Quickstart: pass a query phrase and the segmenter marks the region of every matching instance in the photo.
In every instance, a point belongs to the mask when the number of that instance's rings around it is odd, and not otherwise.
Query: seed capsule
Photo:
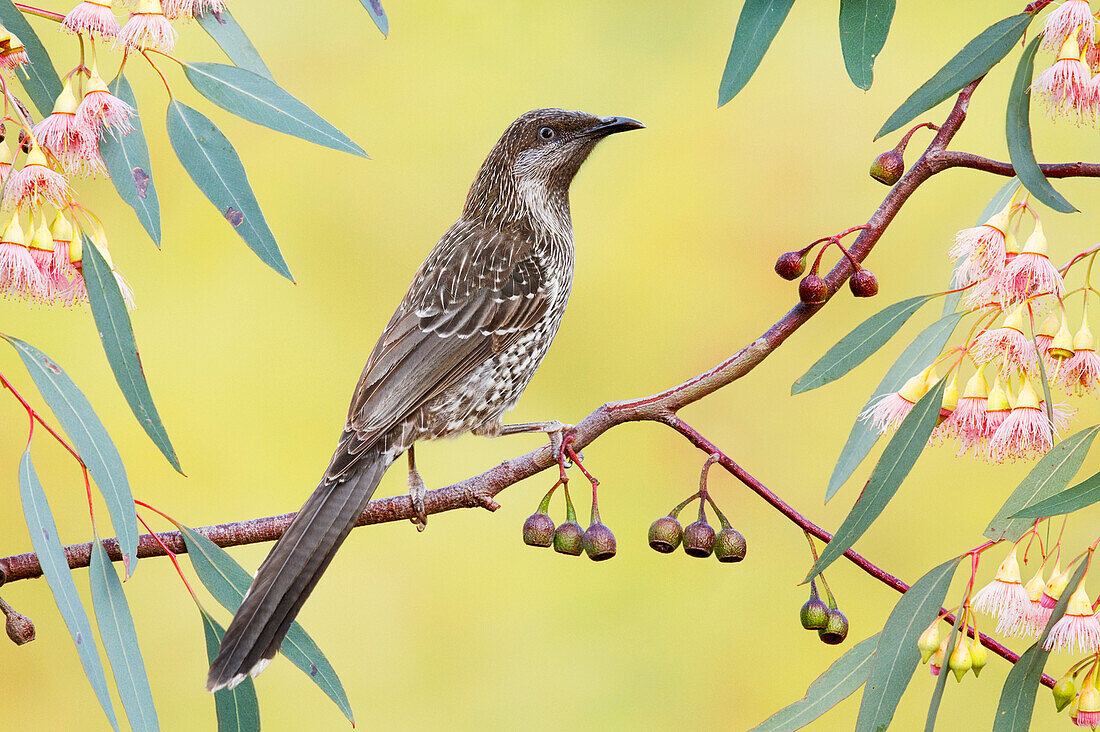
[[[1052,691],[1057,711],[1060,712],[1068,706],[1076,697],[1077,692],[1072,675],[1067,673],[1055,683]]]
[[[852,276],[849,280],[849,287],[853,295],[857,297],[871,297],[877,294],[879,288],[877,279],[872,272],[864,268],[859,268]]]
[[[797,278],[804,272],[806,263],[806,256],[796,251],[790,251],[781,255],[777,260],[774,268],[776,273],[783,278],[787,280],[793,280]]]
[[[583,548],[592,561],[604,561],[613,557],[616,553],[616,540],[613,533],[606,525],[597,522],[590,525],[583,535]]]
[[[825,643],[831,645],[836,645],[842,643],[845,639],[848,633],[849,625],[848,621],[844,614],[838,609],[829,609],[827,612],[827,619],[826,626],[818,631],[820,639]]]
[[[582,527],[574,521],[569,521],[558,526],[554,533],[553,544],[555,551],[561,553],[573,556],[577,556],[581,554],[583,550],[583,539],[584,531]]]
[[[651,524],[648,536],[649,546],[657,552],[666,554],[674,551],[680,546],[683,536],[683,528],[677,519],[669,515],[658,519]]]
[[[7,616],[6,621],[6,631],[9,638],[17,645],[22,645],[35,639],[35,628],[32,621],[27,617],[13,610],[11,610]]]
[[[549,547],[553,543],[555,532],[555,526],[552,519],[546,514],[541,512],[536,512],[527,519],[523,526],[523,540],[526,545],[538,547]]]
[[[895,185],[904,173],[905,165],[902,154],[896,148],[882,153],[876,157],[871,166],[869,172],[872,178],[886,185],[891,186]]]
[[[704,520],[698,520],[684,528],[683,546],[686,553],[691,556],[701,558],[710,556],[713,550],[716,536],[712,527]]]
[[[810,274],[803,278],[799,285],[799,294],[801,302],[805,304],[820,304],[826,301],[828,294],[828,288],[823,278],[814,274]]]
[[[747,546],[745,538],[740,532],[731,527],[725,527],[718,532],[714,545],[714,553],[719,562],[732,563],[742,561],[746,554]]]
[[[800,611],[800,620],[803,627],[807,630],[822,630],[826,628],[828,621],[828,608],[826,604],[814,594],[802,607]]]

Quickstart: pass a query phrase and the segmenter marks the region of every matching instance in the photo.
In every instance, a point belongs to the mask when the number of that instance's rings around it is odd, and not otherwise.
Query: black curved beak
[[[601,137],[616,133],[639,129],[643,129],[647,126],[637,120],[627,117],[609,116],[599,118],[600,124],[590,130],[591,134]]]

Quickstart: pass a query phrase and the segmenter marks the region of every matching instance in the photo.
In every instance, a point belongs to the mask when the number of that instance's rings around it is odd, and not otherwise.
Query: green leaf
[[[962,557],[956,557],[938,566],[919,579],[901,598],[893,609],[880,633],[861,701],[856,727],[857,732],[877,732],[887,728],[920,660],[920,653],[917,647],[919,637],[938,615],[955,571]]]
[[[960,319],[966,314],[961,312],[947,315],[923,330],[906,348],[883,377],[861,412],[881,395],[898,391],[908,380],[931,364],[940,353]],[[829,480],[825,500],[828,501],[851,476],[877,441],[880,433],[865,421],[857,419],[843,448]]]
[[[37,555],[50,590],[74,642],[85,673],[111,725],[117,732],[119,727],[111,701],[105,676],[88,617],[80,601],[45,493],[33,466],[29,446],[20,460],[19,477],[21,501],[33,548]]]
[[[1021,37],[1033,18],[1030,13],[1020,13],[994,23],[972,40],[930,79],[914,92],[889,118],[875,136],[875,140],[899,128],[958,92],[974,80],[984,75],[997,63],[1004,58]]]
[[[907,321],[911,315],[933,296],[925,295],[908,299],[891,305],[867,319],[846,335],[792,385],[792,395],[805,392],[831,382],[843,376],[880,349]]]
[[[363,6],[368,12],[378,28],[382,33],[384,37],[388,36],[388,19],[382,6],[380,0],[360,0]]]
[[[200,580],[215,599],[229,611],[235,613],[251,585],[252,577],[223,549],[196,531],[185,526],[178,525],[188,549],[188,555]],[[333,700],[344,715],[354,724],[352,713],[346,694],[336,673],[316,644],[298,623],[293,622],[279,651],[305,673]]]
[[[198,22],[235,65],[273,80],[272,75],[258,52],[227,8],[218,12],[208,12],[196,17]]]
[[[1077,212],[1076,208],[1054,189],[1042,171],[1035,157],[1029,118],[1034,59],[1043,37],[1040,35],[1033,39],[1021,56],[1010,91],[1006,111],[1006,135],[1010,159],[1019,179],[1036,199],[1057,211],[1064,213]]]
[[[1039,640],[1024,652],[1011,669],[1002,690],[993,726],[993,732],[1026,732],[1030,726],[1037,690],[1050,652],[1042,648],[1053,626],[1063,617],[1070,598],[1084,577],[1088,562],[1082,561],[1058,601]]]
[[[140,425],[174,468],[182,473],[178,459],[154,403],[145,378],[130,319],[117,282],[108,264],[91,240],[82,234],[83,239],[84,265],[82,271],[94,319],[108,359],[117,382]]]
[[[189,82],[207,99],[226,110],[256,124],[330,148],[366,157],[365,151],[342,132],[319,116],[308,107],[269,79],[250,71],[233,66],[213,63],[184,63],[183,68]]]
[[[257,732],[261,729],[258,702],[253,681],[250,677],[246,677],[242,682],[232,689],[223,689],[214,693],[216,712],[219,732]],[[213,662],[217,655],[224,632],[220,625],[200,606],[200,613],[203,621],[205,641],[209,663]]]
[[[786,18],[794,0],[746,0],[740,13],[730,51],[720,84],[718,106],[726,104],[744,88],[758,67],[770,45]]]
[[[926,446],[939,417],[946,380],[940,379],[913,407],[885,448],[867,483],[850,512],[824,549],[803,582],[808,582],[823,571],[854,544],[878,517],[895,494]]]
[[[140,650],[133,619],[120,581],[97,533],[92,543],[89,576],[93,606],[100,634],[122,703],[133,730],[159,730],[159,724],[143,659]]]
[[[1100,425],[1094,425],[1071,436],[1053,447],[1034,467],[1005,502],[985,530],[983,535],[992,541],[1006,540],[1018,541],[1033,523],[1033,519],[1017,517],[1024,508],[1063,491],[1080,468],[1097,434],[1100,430]]]
[[[1100,501],[1100,473],[1096,473],[1083,481],[1048,498],[1033,502],[1013,514],[1011,518],[1030,519],[1060,515],[1070,513],[1092,505]]]
[[[123,463],[116,447],[85,396],[56,362],[33,346],[14,337],[0,335],[16,349],[41,394],[70,438],[74,447],[83,460],[105,501],[118,539],[128,578],[136,568],[138,535],[136,517],[132,495]]]
[[[800,729],[820,717],[859,688],[866,680],[877,642],[877,634],[860,642],[848,650],[811,684],[803,698],[782,709],[754,728],[749,732],[790,732]]]
[[[168,104],[167,125],[170,142],[178,158],[194,182],[263,262],[288,279],[294,281],[285,260],[257,202],[238,154],[229,141],[213,123],[198,111],[173,100]]]
[[[161,223],[159,201],[153,180],[148,146],[139,116],[132,117],[133,131],[123,136],[107,135],[100,141],[99,148],[113,184],[123,201],[133,209],[139,221],[159,248],[161,241]],[[133,90],[125,76],[119,75],[109,85],[110,92],[137,110],[137,103]]]
[[[872,86],[874,61],[884,45],[890,28],[895,9],[896,0],[841,0],[839,24],[841,46],[846,69],[855,86],[867,91]]]
[[[10,0],[0,0],[0,23],[19,38],[24,44],[30,63],[24,66],[17,75],[27,93],[43,118],[51,113],[56,99],[62,90],[62,85],[47,51],[26,19]]]

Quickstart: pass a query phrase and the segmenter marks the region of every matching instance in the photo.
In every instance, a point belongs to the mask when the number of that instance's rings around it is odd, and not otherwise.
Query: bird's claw
[[[414,515],[411,519],[412,523],[416,526],[418,531],[424,531],[426,527],[427,517],[425,502],[426,486],[422,478],[416,470],[412,469],[409,473],[408,482],[409,494],[413,509]]]

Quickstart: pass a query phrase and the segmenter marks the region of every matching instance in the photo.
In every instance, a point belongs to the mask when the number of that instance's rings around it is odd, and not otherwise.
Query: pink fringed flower
[[[43,217],[38,226],[33,228],[33,234],[28,245],[31,256],[36,266],[44,279],[44,289],[43,300],[53,300],[57,292],[57,282],[60,275],[54,255],[54,245],[48,227]]]
[[[1079,586],[1071,596],[1064,616],[1054,625],[1043,647],[1047,650],[1054,649],[1089,654],[1100,651],[1100,620],[1093,613],[1090,602],[1084,587]]]
[[[35,299],[45,299],[49,292],[47,282],[37,267],[27,246],[23,232],[18,220],[18,213],[15,213],[0,236],[0,281],[5,292]]]
[[[1020,302],[1039,295],[1053,294],[1060,300],[1064,292],[1063,278],[1048,257],[1047,242],[1040,223],[1036,221],[1034,230],[1026,242],[1022,252],[1013,259],[1006,267],[1002,277],[1004,283],[1003,294],[1005,303]]]
[[[1086,681],[1076,700],[1077,704],[1076,715],[1071,717],[1075,725],[1084,728],[1093,728],[1100,727],[1100,691],[1097,687],[1093,678],[1086,676]],[[1071,715],[1074,713],[1071,706]]]
[[[160,0],[139,0],[134,11],[118,36],[117,43],[129,51],[150,49],[163,52],[170,52],[179,35],[164,15]]]
[[[976,593],[973,598],[973,606],[978,610],[998,619],[1002,622],[1009,621],[1013,622],[1025,612],[1029,597],[1023,587],[1019,566],[1016,556],[1016,549],[1014,545],[999,567],[994,580]]]
[[[85,0],[72,9],[65,17],[61,24],[61,29],[74,34],[86,33],[90,35],[97,35],[108,38],[116,37],[121,29],[112,9],[112,0]]]
[[[886,393],[875,400],[859,415],[859,419],[870,422],[872,427],[883,433],[897,428],[912,409],[915,404],[929,389],[930,370],[925,371],[909,379],[899,392]],[[931,377],[931,381],[935,383],[935,377]]]
[[[1094,99],[1092,77],[1089,68],[1081,59],[1081,52],[1075,37],[1071,35],[1063,44],[1055,63],[1042,72],[1032,85],[1031,90],[1046,102],[1051,116],[1064,115],[1074,116],[1079,122],[1092,115]]]
[[[27,208],[37,210],[44,204],[49,204],[61,209],[65,206],[70,192],[67,182],[61,174],[49,168],[45,157],[37,143],[33,141],[31,150],[23,167],[11,175],[3,199],[3,207],[8,210]]]
[[[967,260],[963,264],[969,271],[969,281],[959,283],[959,286],[965,286],[980,276],[987,277],[1000,271],[1004,268],[1006,253],[1006,233],[1009,227],[1009,208],[992,216],[986,223],[977,227],[961,230],[956,234],[953,247],[948,251],[951,259],[957,261]]]
[[[1031,373],[1036,368],[1037,356],[1033,343],[1023,333],[1023,315],[1022,308],[1018,306],[1005,320],[999,328],[981,331],[970,348],[970,354],[977,364],[987,364],[1001,358],[1000,374],[1005,378],[1017,371]]]
[[[67,290],[58,294],[68,305],[73,305],[87,302],[88,298],[86,284],[83,279],[82,252],[82,241],[78,232],[74,231],[73,238],[70,245],[69,258],[72,270],[76,274],[71,281]]]
[[[53,255],[52,272],[54,272],[54,291],[60,294],[68,292],[74,279],[80,276],[70,260],[70,247],[73,237],[73,229],[63,214],[59,210],[49,228],[49,232],[53,247]]]
[[[990,440],[999,428],[1007,419],[1011,411],[1011,406],[1005,388],[998,376],[987,400],[985,420],[985,439]]]
[[[1062,594],[1068,585],[1070,577],[1070,570],[1060,571],[1056,566],[1051,578],[1047,583],[1042,592],[1039,599],[1039,607],[1037,618],[1039,627],[1044,629],[1050,618],[1053,610]]]
[[[98,151],[96,136],[90,132],[88,128],[78,123],[76,115],[78,104],[72,92],[70,81],[66,81],[64,88],[56,100],[52,114],[47,117],[34,128],[35,136],[42,146],[57,158],[68,173],[88,176],[107,172]]]
[[[99,75],[97,69],[93,66],[85,94],[76,111],[76,122],[92,140],[98,140],[102,133],[102,128],[124,135],[134,130],[130,119],[137,113],[135,109],[117,97],[111,94],[107,86]]]
[[[0,67],[9,71],[13,71],[22,66],[29,63],[29,57],[23,45],[15,35],[8,33],[7,40],[0,39]]]
[[[212,13],[216,14],[224,11],[226,6],[224,0],[162,0],[164,16],[170,20],[189,19]]]
[[[1096,344],[1086,319],[1073,338],[1073,356],[1062,364],[1055,377],[1058,383],[1066,390],[1081,393],[1095,391],[1100,383],[1100,357],[1096,352]]]
[[[989,442],[990,461],[1000,462],[1041,455],[1053,448],[1053,427],[1045,411],[1041,408],[1039,399],[1029,380],[1025,380],[1015,404],[1008,416],[995,432]]]
[[[1095,20],[1088,0],[1066,0],[1051,12],[1047,17],[1044,25],[1042,47],[1053,53],[1058,51],[1072,34],[1080,47],[1090,43],[1095,33]]]
[[[1051,346],[1060,326],[1059,314],[1057,310],[1053,310],[1041,323],[1035,335],[1035,342],[1038,349],[1042,354],[1046,355]]]

